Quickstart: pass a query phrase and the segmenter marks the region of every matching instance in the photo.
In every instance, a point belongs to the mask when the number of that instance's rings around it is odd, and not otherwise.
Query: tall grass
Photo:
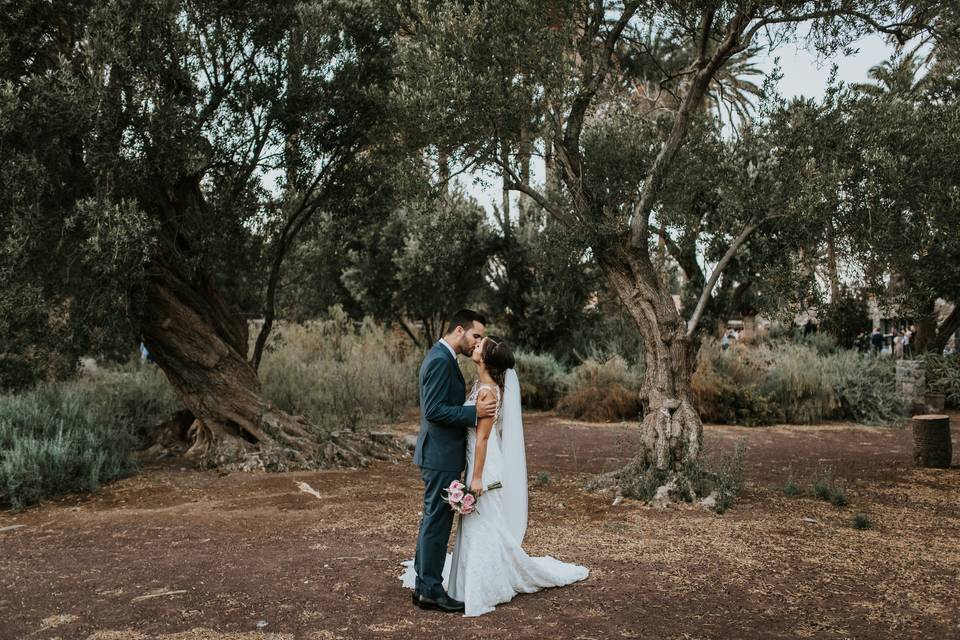
[[[573,369],[564,379],[566,392],[557,405],[557,411],[561,414],[580,419],[600,421],[637,420],[641,409],[639,395],[643,374],[631,367],[618,355],[603,361],[589,359]]]
[[[337,429],[361,430],[386,421],[395,420],[418,403],[417,373],[423,354],[411,348],[407,341],[371,321],[365,321],[358,326],[341,314],[335,313],[331,319],[300,324],[282,324],[277,328],[262,362],[259,372],[265,395],[285,411],[307,417],[316,430],[318,438]]]
[[[754,349],[736,347],[723,351],[715,341],[708,341],[702,347],[692,385],[694,400],[705,421],[751,425],[775,423],[808,424],[825,420],[850,420],[867,424],[891,424],[904,416],[906,407],[895,391],[895,367],[892,361],[854,352],[827,348],[825,343],[764,343]]]

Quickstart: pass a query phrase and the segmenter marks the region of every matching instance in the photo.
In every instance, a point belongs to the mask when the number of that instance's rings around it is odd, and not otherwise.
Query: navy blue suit
[[[466,393],[465,383],[455,358],[444,344],[438,342],[429,351],[419,370],[421,425],[413,461],[420,469],[425,486],[423,514],[416,547],[415,567],[417,575],[417,591],[425,596],[436,598],[443,594],[442,571],[453,520],[453,511],[443,500],[442,492],[452,481],[461,477],[465,467],[466,429],[476,424],[476,407],[463,405]]]

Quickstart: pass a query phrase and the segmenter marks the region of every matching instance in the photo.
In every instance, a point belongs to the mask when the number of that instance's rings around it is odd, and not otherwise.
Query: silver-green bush
[[[180,406],[164,377],[155,367],[131,364],[118,371],[101,372],[94,376],[65,383],[42,385],[24,393],[0,395],[0,505],[18,509],[64,493],[94,490],[105,483],[133,472],[137,467],[132,453],[143,444],[145,431],[162,417]]]
[[[515,353],[517,373],[520,381],[523,403],[526,408],[541,409],[548,410],[554,408],[564,389],[564,379],[566,372],[562,365],[550,354],[538,354],[519,351]]]

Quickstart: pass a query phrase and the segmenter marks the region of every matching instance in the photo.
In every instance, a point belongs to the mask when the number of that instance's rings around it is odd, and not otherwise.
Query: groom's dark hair
[[[481,315],[475,311],[468,309],[460,309],[452,316],[447,329],[447,333],[453,333],[459,325],[466,330],[470,329],[475,322],[485,325],[487,324],[486,319]]]

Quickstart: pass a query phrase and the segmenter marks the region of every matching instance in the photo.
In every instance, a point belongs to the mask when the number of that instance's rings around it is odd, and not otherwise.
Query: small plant
[[[873,523],[867,515],[862,513],[858,513],[853,517],[852,524],[853,528],[860,530],[864,530],[873,528]]]
[[[782,489],[784,496],[793,498],[802,495],[802,490],[791,474],[787,479],[784,484]]]
[[[844,491],[834,486],[831,470],[825,470],[816,481],[813,488],[815,496],[821,500],[827,501],[839,508],[847,506],[849,501]]]
[[[713,494],[715,498],[714,512],[721,514],[728,510],[742,490],[744,483],[743,459],[745,447],[740,441],[732,452],[724,453],[709,461],[705,464],[697,460],[688,462],[683,468],[682,478],[686,486],[686,494],[690,499],[707,496]]]
[[[545,486],[549,484],[551,479],[549,473],[545,471],[541,471],[537,473],[536,482],[537,486]]]
[[[668,479],[668,473],[653,466],[644,467],[635,462],[629,464],[615,474],[616,480],[620,485],[622,495],[626,498],[648,501],[652,499],[658,488],[666,483]]]
[[[826,501],[830,501],[834,491],[832,479],[832,474],[829,470],[824,472],[823,472],[814,484],[813,491],[816,498]]]
[[[834,490],[830,497],[830,502],[836,507],[841,508],[846,506],[849,504],[849,500],[843,491],[839,489],[834,489]]]

